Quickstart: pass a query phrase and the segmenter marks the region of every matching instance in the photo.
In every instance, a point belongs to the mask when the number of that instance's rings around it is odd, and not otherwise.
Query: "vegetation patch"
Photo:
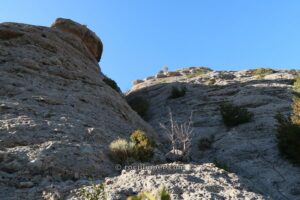
[[[111,142],[110,147],[109,145],[111,159],[116,163],[121,164],[127,164],[136,160],[141,161],[147,161],[151,159],[153,155],[154,143],[146,134],[146,133],[140,130],[136,130],[131,134],[130,141],[128,141],[124,139],[117,139]]]
[[[293,102],[292,107],[293,113],[291,117],[291,119],[292,123],[300,126],[300,97],[296,96],[293,98]]]
[[[128,99],[128,103],[134,111],[135,111],[144,119],[146,119],[146,117],[149,107],[149,103],[147,99],[143,97],[139,96],[133,98],[129,100]]]
[[[250,112],[245,108],[241,106],[237,106],[229,103],[223,103],[222,105],[221,103],[220,109],[223,120],[226,126],[229,127],[237,126],[237,125],[245,123],[250,122],[253,117],[253,113]]]
[[[267,75],[271,74],[275,72],[273,69],[269,68],[257,68],[259,69],[255,69],[253,72],[253,75],[260,77],[258,78],[263,78]]]
[[[110,147],[109,145],[110,153],[111,157],[114,162],[120,164],[125,164],[128,160],[129,158],[133,158],[134,156],[134,144],[124,139],[120,139],[120,138],[111,142]]]
[[[208,85],[214,85],[216,83],[216,79],[212,78],[213,79],[209,79],[207,82]]]
[[[211,137],[207,137],[201,138],[198,140],[198,147],[200,151],[205,151],[211,149],[212,145],[214,141],[214,139],[213,134]]]
[[[229,166],[224,163],[217,160],[214,160],[214,164],[215,166],[228,172],[230,172],[231,171],[229,167]]]
[[[107,77],[106,77],[102,80],[113,89],[118,92],[121,93],[121,89],[120,89],[115,81]]]
[[[193,134],[193,130],[192,126],[193,122],[192,117],[193,117],[193,113],[192,111],[188,121],[180,123],[175,120],[174,119],[171,110],[169,110],[170,122],[168,127],[164,124],[160,123],[160,125],[165,131],[171,143],[171,149],[170,153],[172,158],[171,158],[167,160],[178,161],[189,161],[191,152]]]
[[[89,188],[82,188],[79,190],[80,194],[81,197],[85,200],[96,200],[100,199],[107,200],[106,195],[104,190],[105,188],[104,184],[98,184],[100,185],[92,184],[93,185]]]
[[[171,91],[171,95],[168,97],[174,99],[176,98],[179,98],[185,96],[186,92],[186,87],[177,87],[173,86]]]
[[[188,74],[187,77],[188,78],[192,78],[205,75],[206,74],[209,72],[213,71],[213,70],[207,67],[203,67],[195,68],[195,66],[192,72],[193,73]]]
[[[294,124],[290,119],[286,118],[281,114],[280,113],[276,115],[277,123],[278,121],[277,129],[277,133],[278,147],[281,154],[284,157],[293,163],[300,165],[300,127],[298,124]]]
[[[294,91],[300,93],[300,76],[297,76],[294,81]]]
[[[277,128],[277,142],[278,148],[282,156],[289,160],[289,161],[298,165],[300,165],[300,99],[299,95],[300,85],[300,77],[298,76],[297,76],[294,82],[294,87],[295,95],[293,99],[292,108],[293,113],[290,117],[286,117],[284,116],[280,113],[278,113],[275,117],[278,123]]]
[[[171,197],[169,193],[165,187],[161,187],[163,188],[161,189],[154,195],[152,194],[155,192],[140,192],[138,195],[129,197],[128,196],[127,200],[171,200]]]
[[[204,75],[208,73],[207,71],[198,71],[194,73],[192,73],[187,75],[187,78],[192,78]]]
[[[131,135],[130,139],[134,146],[134,150],[135,156],[134,154],[135,159],[142,161],[147,161],[151,159],[153,155],[153,151],[154,143],[144,132],[140,130],[135,130]]]

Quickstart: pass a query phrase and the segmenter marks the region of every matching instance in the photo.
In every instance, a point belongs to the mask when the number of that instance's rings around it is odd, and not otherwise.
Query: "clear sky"
[[[300,69],[300,0],[164,0],[50,0],[46,1],[38,0],[1,0],[0,13],[0,23],[9,21],[48,26],[58,17],[69,18],[86,25],[91,29],[96,32],[104,44],[104,50],[100,65],[103,72],[115,80],[124,91],[130,88],[132,80],[156,74],[164,66],[168,66],[172,70],[188,66],[208,66],[215,70],[232,70],[261,67]]]

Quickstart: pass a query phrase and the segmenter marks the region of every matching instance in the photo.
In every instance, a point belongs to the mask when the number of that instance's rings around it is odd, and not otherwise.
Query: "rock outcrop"
[[[64,193],[77,184],[77,180],[92,178],[100,178],[114,173],[114,166],[108,157],[107,150],[110,142],[119,137],[128,138],[131,132],[136,129],[143,129],[151,135],[151,129],[128,105],[122,96],[102,81],[104,77],[100,70],[97,60],[101,58],[102,44],[96,35],[85,27],[70,20],[58,19],[51,28],[14,23],[0,23],[0,149],[0,199],[37,199],[52,194],[64,199]],[[56,191],[49,193],[47,189]]]
[[[131,195],[135,195],[141,191],[153,192],[163,187],[167,188],[172,200],[209,199],[230,199],[234,200],[243,199],[259,200],[268,199],[270,198],[250,191],[250,188],[246,189],[242,179],[241,181],[235,174],[226,172],[210,163],[207,163],[202,165],[186,164],[168,164],[153,166],[144,166],[144,169],[124,170],[120,176],[106,179],[105,184],[106,182],[105,192],[107,195],[108,199],[116,200],[123,199]]]
[[[80,38],[95,58],[98,61],[100,61],[103,49],[103,45],[102,42],[98,36],[84,25],[82,25],[69,19],[58,18],[52,25],[51,28],[58,29],[75,35]]]
[[[0,23],[0,189],[0,199],[45,199],[49,200],[68,199],[78,200],[84,198],[79,194],[80,188],[89,187],[91,178],[95,183],[104,183],[107,199],[123,199],[142,190],[152,191],[162,185],[166,186],[174,199],[300,199],[300,175],[299,168],[290,164],[279,155],[276,145],[274,115],[278,111],[289,114],[292,100],[292,80],[299,71],[277,71],[263,77],[254,76],[251,70],[233,72],[213,71],[204,67],[193,67],[173,72],[165,70],[154,76],[135,81],[132,90],[127,94],[127,98],[141,97],[149,102],[150,107],[145,117],[149,124],[144,121],[128,106],[123,95],[109,85],[117,86],[103,75],[98,64],[103,48],[101,40],[88,28],[71,20],[58,18],[51,28],[14,23]],[[129,138],[131,132],[136,129],[142,129],[151,137],[157,139],[154,160],[147,164],[148,168],[130,170],[131,166],[119,175],[122,167],[111,162],[109,157],[108,148],[109,143],[118,138]],[[168,139],[158,123],[168,124],[168,108],[171,108],[175,121],[186,121],[192,111],[194,133],[191,163],[160,164],[156,162],[176,159],[173,155],[163,156],[162,151],[166,153],[170,151]],[[246,106],[255,116],[253,121],[230,129],[225,127],[220,116],[219,105],[225,101],[229,101],[235,104]],[[179,86],[186,88],[185,96],[174,99],[170,98],[172,88]],[[207,138],[204,148],[198,148],[199,139]]]
[[[165,134],[159,123],[168,124],[169,118],[168,108],[172,109],[174,121],[188,121],[191,112],[193,112],[193,127],[194,131],[191,161],[196,163],[209,162],[219,163],[246,180],[248,184],[253,186],[254,191],[261,193],[274,199],[300,199],[300,172],[298,167],[290,163],[280,156],[277,146],[276,137],[276,121],[273,117],[279,112],[286,114],[291,113],[292,93],[292,87],[294,76],[300,74],[300,70],[278,70],[269,75],[261,76],[254,75],[253,70],[233,71],[206,71],[202,73],[203,68],[189,68],[191,69],[176,70],[183,76],[169,77],[159,77],[152,79],[147,79],[142,83],[133,86],[132,90],[127,94],[127,98],[143,97],[149,101],[150,106],[146,117],[148,121],[160,136],[162,142]],[[233,128],[227,128],[223,123],[219,108],[220,104],[224,102],[230,102],[237,105],[244,106],[250,111],[254,113],[254,118],[251,122],[237,126]],[[174,99],[169,98],[173,87],[180,87],[182,86],[186,87],[186,94],[182,97]],[[206,138],[214,138],[210,149],[202,150],[198,147],[200,139]],[[170,146],[166,145],[167,151],[171,150]]]

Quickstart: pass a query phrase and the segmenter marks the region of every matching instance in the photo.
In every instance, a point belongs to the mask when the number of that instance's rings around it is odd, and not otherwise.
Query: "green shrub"
[[[209,79],[207,82],[208,85],[214,85],[216,83],[216,79],[212,78],[213,79]]]
[[[261,78],[265,77],[267,75],[274,73],[274,70],[270,68],[257,68],[259,69],[255,69],[253,72],[253,75],[255,75]]]
[[[85,200],[96,200],[101,199],[106,200],[106,195],[104,189],[104,184],[98,184],[100,185],[92,184],[91,188],[82,188],[79,190],[80,194],[81,197]]]
[[[292,106],[293,113],[291,117],[291,119],[292,123],[300,126],[300,97],[296,96],[294,96]]]
[[[214,162],[214,164],[215,166],[228,172],[232,172],[231,171],[229,167],[226,163],[222,162],[219,161],[215,159]]]
[[[168,97],[173,99],[185,96],[186,92],[186,87],[180,87],[180,88],[173,86],[172,88],[171,95]]]
[[[203,68],[199,68],[194,71],[196,72],[187,75],[187,78],[192,78],[205,75],[206,74],[209,72],[213,71],[213,70],[207,67],[201,67]]]
[[[163,188],[155,195],[151,194],[153,193],[147,192],[141,192],[136,196],[132,196],[127,198],[127,200],[171,200],[171,197],[169,193],[165,187],[161,187]]]
[[[113,89],[118,92],[121,93],[121,89],[120,89],[115,81],[107,77],[106,77],[102,80]]]
[[[154,144],[153,143],[148,136],[144,132],[140,130],[135,130],[131,135],[131,141],[134,145],[135,153],[135,159],[142,161],[147,161],[151,159],[153,155],[153,148]]]
[[[205,71],[197,71],[197,72],[190,74],[187,75],[187,78],[192,78],[200,76],[207,74],[207,72]]]
[[[132,140],[128,142],[126,139],[117,139],[111,142],[110,146],[109,147],[110,151],[110,155],[113,161],[119,164],[126,164],[132,161],[138,160],[139,161],[147,161],[151,159],[153,155],[154,144],[150,138],[146,135],[146,133],[140,130],[137,130],[132,133],[130,139]]]
[[[214,141],[214,137],[213,136],[211,137],[207,138],[209,137],[200,138],[198,141],[198,147],[200,151],[205,151],[211,149],[212,145]]]
[[[128,140],[122,139],[117,139],[113,141],[112,141],[109,147],[110,151],[111,158],[117,163],[121,164],[125,164],[130,158],[134,157],[134,144],[127,141]]]
[[[282,155],[286,158],[293,163],[298,164],[300,164],[300,126],[296,124],[292,124],[294,123],[289,119],[286,118],[281,114],[280,113],[276,115],[276,117],[278,124],[277,129],[277,133],[278,147],[281,154]]]
[[[294,88],[295,92],[296,92],[300,93],[300,76],[297,76],[295,79],[294,84]]]
[[[142,118],[146,119],[146,116],[149,108],[149,104],[148,100],[143,97],[139,96],[135,97],[128,101],[128,103],[134,111],[136,111]]]
[[[249,112],[246,108],[240,106],[236,106],[232,104],[227,103],[223,103],[220,107],[221,114],[224,122],[226,126],[230,127],[237,126],[237,125],[249,122],[253,117],[253,113]]]
[[[300,89],[300,76],[299,76],[295,78],[294,85],[294,89],[296,93],[293,99],[292,107],[292,111],[293,111],[291,116],[287,118],[282,115],[283,114],[278,113],[275,117],[278,123],[277,128],[277,142],[278,148],[282,156],[289,160],[291,162],[300,165],[300,99],[299,95]]]

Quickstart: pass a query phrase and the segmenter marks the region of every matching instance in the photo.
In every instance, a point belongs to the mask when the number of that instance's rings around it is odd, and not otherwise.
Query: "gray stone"
[[[165,157],[166,157],[166,161],[170,162],[181,161],[182,161],[183,157],[184,156],[182,151],[177,149],[173,150],[172,150],[167,153]]]
[[[261,200],[268,199],[267,197],[253,192],[245,188],[241,189],[240,185],[244,183],[234,174],[230,174],[219,169],[212,164],[208,163],[201,165],[185,164],[168,164],[152,166],[153,168],[151,175],[144,175],[150,173],[144,169],[127,171],[116,177],[107,179],[111,184],[106,185],[105,189],[108,199],[113,200],[122,199],[126,199],[128,195],[133,195],[143,191],[157,192],[164,185],[171,195],[171,199],[179,200],[180,199],[186,200],[195,199],[203,199],[202,196],[206,199],[215,199],[215,194],[218,193],[218,199],[252,199]]]
[[[51,28],[55,28],[64,31],[75,35],[80,38],[95,58],[98,61],[100,61],[103,49],[103,45],[100,39],[95,33],[90,30],[84,25],[82,25],[69,19],[59,18],[55,20],[56,21],[52,24]]]
[[[146,81],[139,87],[133,87],[127,94],[128,98],[132,98],[136,95],[146,97],[151,105],[148,112],[149,122],[155,129],[162,140],[167,138],[165,131],[160,127],[159,123],[167,123],[169,116],[169,107],[172,111],[174,120],[184,122],[188,120],[193,110],[194,132],[194,136],[192,142],[191,161],[196,162],[214,162],[218,161],[217,165],[235,173],[240,177],[249,180],[248,186],[256,192],[265,194],[272,199],[300,199],[296,184],[300,179],[300,173],[299,168],[288,162],[282,157],[281,157],[277,147],[276,136],[276,121],[273,116],[278,112],[288,115],[291,111],[291,105],[293,97],[291,82],[295,76],[295,71],[289,70],[278,70],[274,73],[266,76],[262,79],[258,79],[251,70],[243,70],[241,71],[213,71],[193,79],[187,76],[173,77],[166,77],[155,80]],[[234,104],[244,106],[254,113],[254,117],[252,121],[248,123],[240,125],[231,129],[226,128],[221,117],[219,107],[224,100]],[[168,100],[169,91],[172,86],[177,86],[182,85],[187,87],[187,94],[183,97],[177,100]],[[198,147],[199,138],[211,137],[215,138],[213,145],[206,151],[201,151]],[[163,143],[165,147],[159,147],[167,153],[170,148],[169,143]],[[216,82],[212,85],[207,85],[206,82],[213,78]],[[188,70],[197,71],[196,67]],[[176,71],[186,72],[186,69]],[[173,155],[171,160],[176,160]],[[162,81],[166,84],[161,86]]]
[[[0,81],[1,85],[0,94],[0,108],[1,112],[0,125],[0,137],[1,145],[0,160],[1,186],[10,188],[14,191],[11,199],[41,199],[41,191],[53,181],[60,185],[59,192],[63,195],[68,194],[74,185],[68,186],[64,185],[64,181],[76,180],[82,177],[90,177],[99,178],[117,173],[108,155],[109,143],[115,139],[120,137],[129,139],[130,134],[133,130],[140,129],[145,130],[149,136],[153,136],[153,129],[141,119],[129,106],[122,95],[117,93],[102,81],[103,75],[95,58],[100,59],[102,45],[100,39],[85,27],[69,20],[57,19],[52,28],[14,23],[0,23],[0,59],[5,58],[6,62],[0,62]],[[16,186],[23,188],[21,193],[10,186]],[[34,187],[31,191],[25,188]],[[4,48],[6,53],[1,53]],[[33,178],[40,174],[41,177]],[[43,184],[37,183],[42,180]],[[0,189],[0,200],[2,198]]]
[[[145,82],[142,80],[134,80],[133,83],[133,85],[135,85]]]

